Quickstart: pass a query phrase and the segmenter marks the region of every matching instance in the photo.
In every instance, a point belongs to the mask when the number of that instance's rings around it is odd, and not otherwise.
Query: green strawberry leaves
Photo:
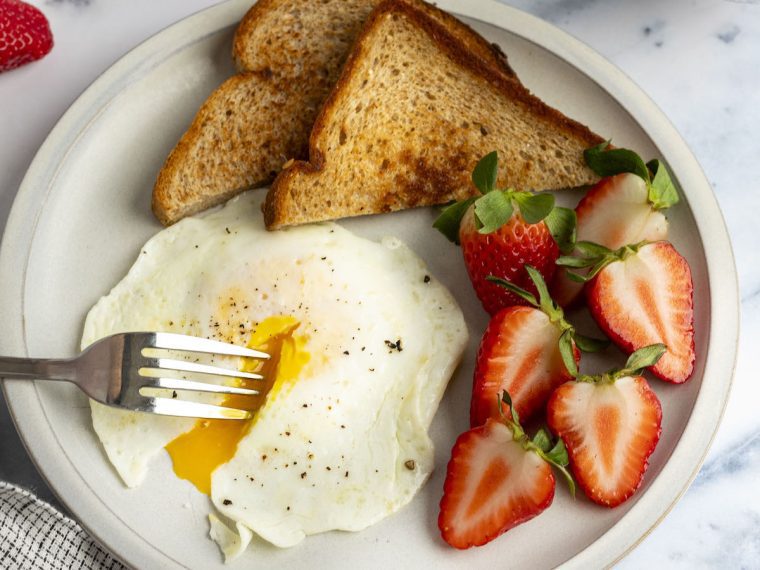
[[[587,165],[598,175],[604,177],[612,176],[623,173],[634,173],[649,183],[649,173],[646,165],[637,153],[631,150],[622,148],[618,148],[606,150],[611,141],[606,141],[598,145],[585,150],[584,157]]]
[[[566,275],[572,280],[581,283],[589,282],[603,269],[611,263],[624,260],[631,255],[637,253],[640,248],[648,243],[646,242],[626,245],[614,251],[601,245],[586,241],[576,242],[575,248],[579,252],[580,256],[561,256],[556,260],[556,265],[563,267],[580,269],[585,268],[591,268],[585,275],[567,270]]]
[[[498,171],[498,153],[493,151],[481,158],[473,170],[472,175],[472,181],[476,188],[484,195],[495,189]]]
[[[554,210],[555,198],[552,194],[543,193],[535,194],[528,192],[513,192],[512,197],[519,207],[523,219],[529,224],[536,224],[543,220]]]
[[[477,199],[474,203],[474,210],[475,216],[480,225],[479,233],[486,234],[492,233],[503,225],[507,223],[512,216],[514,210],[511,198],[506,192],[492,191]]]
[[[637,350],[630,355],[624,367],[616,373],[618,377],[634,375],[638,374],[645,368],[655,365],[667,350],[666,345],[660,343],[646,346]]]
[[[663,209],[668,208],[678,203],[679,199],[677,191],[673,183],[668,170],[664,163],[655,159],[647,163],[647,167],[653,174],[653,178],[649,187],[649,192],[648,197],[649,201],[655,209]]]
[[[576,227],[577,219],[575,211],[572,209],[555,206],[544,219],[544,221],[562,254],[570,254],[574,250],[576,239]]]
[[[559,339],[559,351],[566,369],[573,377],[577,377],[578,371],[575,359],[573,340],[573,335],[574,329],[570,328],[563,332]]]
[[[585,150],[584,157],[587,164],[596,174],[603,177],[612,176],[623,173],[633,173],[644,180],[648,189],[648,199],[653,208],[658,209],[668,208],[678,203],[679,199],[676,189],[665,165],[655,159],[645,164],[641,157],[632,150],[622,148],[608,149],[610,141],[606,141],[598,145]]]
[[[537,300],[534,295],[522,288],[506,280],[490,275],[486,279],[503,287],[526,301],[532,306],[538,308],[548,316],[551,322],[555,324],[562,332],[559,341],[559,350],[565,366],[569,373],[574,377],[578,375],[574,347],[586,352],[595,352],[606,348],[609,344],[608,340],[595,339],[578,334],[573,326],[565,320],[562,308],[554,302],[550,295],[548,288],[540,272],[535,268],[526,264],[525,269],[534,284],[539,295]]]
[[[452,242],[459,245],[459,229],[461,220],[466,212],[476,199],[476,197],[472,197],[462,201],[453,203],[443,209],[443,210],[432,226],[437,229],[447,237]]]
[[[523,449],[534,452],[558,470],[566,480],[571,494],[575,498],[575,482],[568,469],[569,457],[563,440],[559,437],[554,442],[551,434],[545,428],[540,428],[531,440],[520,424],[519,418],[512,405],[512,399],[506,390],[502,392],[500,399],[497,395],[497,405],[502,415],[502,420],[512,431],[514,440],[522,445]],[[501,403],[506,404],[511,412],[511,420],[503,413]]]
[[[469,208],[474,204],[474,214],[479,233],[486,234],[494,232],[509,221],[517,208],[527,224],[535,224],[545,221],[552,235],[563,253],[569,253],[575,240],[575,213],[570,209],[555,207],[554,195],[547,193],[539,193],[496,188],[498,169],[498,153],[494,151],[481,158],[472,172],[472,182],[482,195],[447,205],[432,225],[454,243],[459,244],[459,228],[463,217]]]

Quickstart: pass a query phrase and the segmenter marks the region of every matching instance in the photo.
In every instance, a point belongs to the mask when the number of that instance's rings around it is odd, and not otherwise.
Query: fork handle
[[[37,379],[75,381],[75,368],[72,360],[62,359],[42,359],[7,357],[0,357],[0,379]]]

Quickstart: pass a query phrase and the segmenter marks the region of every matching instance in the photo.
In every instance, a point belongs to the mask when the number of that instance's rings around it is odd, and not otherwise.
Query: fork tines
[[[251,349],[213,340],[172,333],[157,332],[153,333],[153,338],[149,340],[146,347],[150,347],[191,352],[209,353],[230,356],[247,357],[261,359],[269,359],[269,355],[265,353]]]

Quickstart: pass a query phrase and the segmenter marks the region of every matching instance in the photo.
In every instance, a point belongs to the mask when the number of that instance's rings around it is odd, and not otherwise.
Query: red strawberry
[[[554,207],[554,197],[550,194],[538,194],[510,189],[502,190],[495,188],[498,166],[497,152],[492,152],[479,161],[473,172],[473,182],[483,195],[455,203],[444,210],[434,225],[452,241],[461,243],[466,267],[476,293],[486,311],[493,315],[501,308],[517,304],[524,304],[523,300],[506,290],[488,282],[486,278],[491,275],[507,280],[520,287],[535,291],[523,266],[531,265],[539,270],[545,280],[550,280],[555,272],[555,262],[559,254],[558,243],[565,244],[573,233],[575,217],[571,210]],[[568,212],[571,216],[562,215],[562,211]]]
[[[514,440],[511,430],[501,422],[489,418],[485,425],[472,429],[459,436],[452,450],[452,455],[448,464],[443,497],[440,505],[439,526],[444,540],[452,546],[462,549],[485,544],[513,527],[531,519],[551,505],[555,489],[555,481],[550,464],[535,453],[527,452],[520,443]]]
[[[53,37],[47,20],[39,9],[19,0],[0,0],[0,72],[12,69],[41,58],[51,50],[53,45]]]
[[[591,274],[586,290],[587,302],[591,314],[599,326],[621,350],[629,354],[641,347],[656,343],[667,345],[667,352],[651,370],[654,375],[668,382],[682,383],[689,379],[693,371],[695,356],[693,321],[693,287],[690,269],[687,262],[669,242],[661,242],[625,247],[613,252],[597,247],[600,255],[588,258],[588,263],[601,263],[602,267],[595,276]]]
[[[577,240],[597,243],[611,249],[617,249],[627,244],[667,239],[668,221],[661,212],[653,208],[649,201],[646,181],[634,174],[624,173],[615,176],[604,178],[587,192],[576,208],[577,224]],[[561,306],[568,306],[574,303],[583,289],[583,285],[568,278],[565,272],[561,270],[556,273],[551,289],[552,295]]]
[[[550,465],[556,466],[567,479],[574,494],[574,483],[566,470],[567,456],[563,443],[559,441],[552,447],[549,436],[541,429],[531,442],[514,417],[512,421],[489,418],[485,424],[461,434],[453,447],[447,470],[438,523],[443,539],[452,546],[462,549],[485,544],[513,527],[531,519],[550,506],[554,496],[555,480]]]
[[[539,293],[539,301],[530,293],[506,281],[490,277],[489,281],[507,289],[535,308],[516,306],[501,310],[492,318],[480,344],[475,368],[470,415],[471,427],[482,425],[488,417],[497,418],[507,410],[499,402],[499,395],[506,391],[510,394],[514,408],[520,418],[527,419],[542,409],[554,389],[575,377],[580,356],[576,342],[586,351],[598,350],[607,344],[579,335],[564,318],[563,311],[551,300],[545,283],[537,270],[528,264],[526,271]]]
[[[551,281],[555,271],[555,263],[560,251],[544,221],[534,224],[527,224],[518,211],[515,211],[507,223],[492,233],[483,235],[478,230],[474,213],[474,206],[471,205],[461,222],[459,237],[467,271],[476,293],[486,311],[491,315],[505,307],[524,304],[524,301],[512,293],[485,279],[490,275],[500,277],[534,293],[535,289],[523,266],[528,265],[536,267],[546,281]]]
[[[573,473],[579,485],[591,500],[603,506],[614,507],[625,501],[638,489],[648,465],[648,460],[660,439],[662,414],[660,402],[644,378],[636,371],[653,361],[631,362],[646,352],[655,360],[665,350],[663,345],[655,345],[633,354],[624,370],[595,377],[581,377],[577,382],[569,382],[559,387],[550,398],[547,408],[547,420],[550,427],[566,444]]]
[[[536,412],[542,409],[554,389],[561,384],[573,378],[564,365],[559,348],[559,339],[563,331],[553,324],[545,313],[535,308],[515,306],[500,311],[492,318],[480,344],[475,369],[469,422],[472,427],[482,425],[488,417],[495,418],[499,417],[498,396],[505,389],[512,395],[515,409],[521,419],[528,419]],[[577,363],[581,354],[575,347],[574,354]]]

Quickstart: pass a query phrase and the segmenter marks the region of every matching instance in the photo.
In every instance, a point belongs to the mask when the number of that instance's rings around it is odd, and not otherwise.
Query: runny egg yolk
[[[238,385],[258,390],[260,395],[252,396],[228,395],[222,400],[221,405],[256,412],[263,406],[266,400],[275,398],[279,392],[297,379],[300,372],[311,356],[303,349],[307,337],[294,335],[299,323],[295,318],[288,316],[273,316],[262,321],[253,331],[247,346],[270,354],[270,359],[262,362],[251,359],[242,359],[241,371],[261,373],[265,380],[255,380],[237,379]],[[254,413],[253,419],[245,421],[223,420],[198,420],[190,430],[177,437],[166,446],[173,463],[173,470],[178,477],[188,480],[201,492],[208,495],[211,489],[211,475],[216,468],[230,460],[234,456],[239,442],[257,419],[258,415]]]

